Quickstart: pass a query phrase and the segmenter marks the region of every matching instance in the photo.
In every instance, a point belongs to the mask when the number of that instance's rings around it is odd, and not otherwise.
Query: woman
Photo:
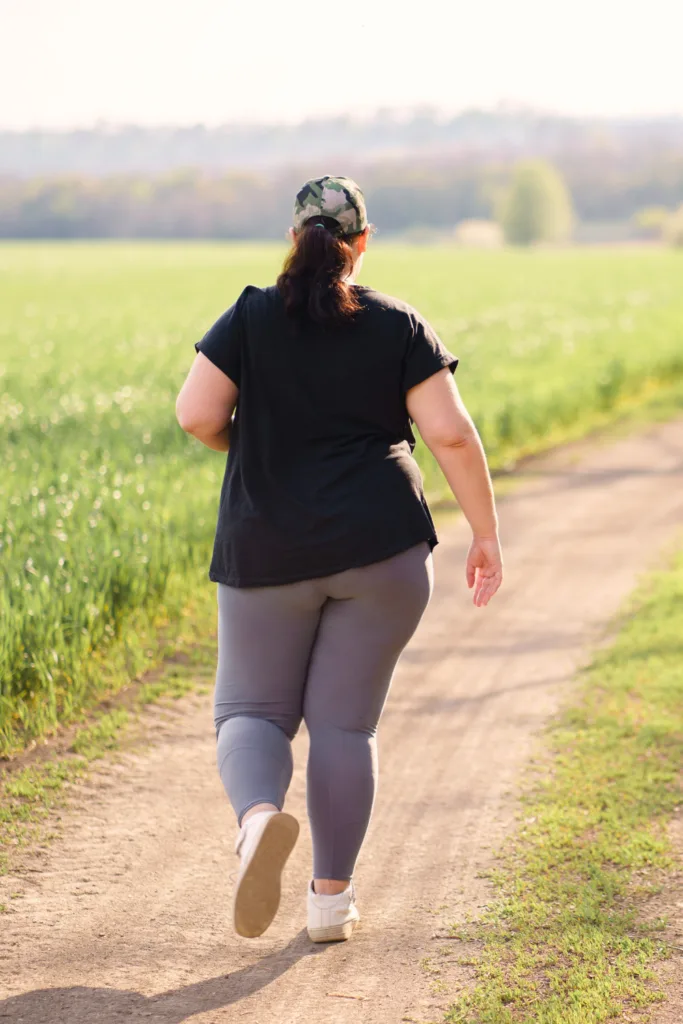
[[[312,941],[348,940],[359,918],[351,878],[371,813],[377,768],[375,734],[397,660],[421,619],[432,590],[432,552],[437,540],[413,454],[412,420],[434,454],[474,533],[465,571],[477,607],[485,606],[502,582],[502,563],[491,483],[481,442],[452,379],[457,362],[414,308],[356,283],[370,233],[362,191],[351,179],[327,176],[306,183],[296,197],[291,251],[275,286],[263,289],[249,286],[196,346],[198,354],[177,401],[177,415],[182,428],[216,451],[230,451],[222,490],[210,576],[218,585],[218,664],[214,704],[219,772],[241,828],[236,849],[241,859],[234,904],[235,928],[243,936],[261,935],[279,908],[281,872],[300,831],[297,821],[282,810],[292,771],[291,742],[303,717],[309,733],[308,808],[314,845],[314,872],[308,895],[308,930]]]

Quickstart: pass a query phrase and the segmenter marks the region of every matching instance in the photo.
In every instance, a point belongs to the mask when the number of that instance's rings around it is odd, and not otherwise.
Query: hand
[[[503,574],[502,554],[498,537],[484,538],[474,537],[468,555],[466,565],[466,572],[467,584],[470,589],[474,588],[473,602],[476,607],[484,607],[498,590],[502,582]]]

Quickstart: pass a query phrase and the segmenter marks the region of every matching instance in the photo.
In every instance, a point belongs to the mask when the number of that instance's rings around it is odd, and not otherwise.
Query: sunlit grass
[[[192,345],[247,283],[271,284],[284,250],[276,245],[79,244],[0,245],[0,421],[4,468],[0,485],[0,753],[68,718],[102,691],[102,661],[111,649],[123,652],[118,681],[155,659],[152,625],[172,622],[205,582],[224,460],[185,437],[174,422],[174,399],[193,355]],[[448,346],[462,359],[457,380],[483,434],[493,466],[504,466],[519,455],[588,430],[683,378],[683,264],[676,253],[465,253],[443,247],[427,249],[378,245],[367,260],[363,281],[408,299],[432,320]],[[442,487],[429,458],[419,453],[430,492]]]
[[[681,800],[680,769],[683,758],[683,557],[679,557],[672,571],[658,575],[642,587],[614,645],[600,655],[587,674],[578,703],[566,711],[550,733],[546,762],[540,759],[526,793],[519,833],[507,844],[493,879],[497,895],[480,925],[455,926],[455,937],[483,942],[483,951],[462,958],[476,969],[476,985],[453,1006],[446,1019],[453,1024],[600,1024],[613,1019],[645,1020],[648,1008],[663,1000],[652,967],[670,954],[660,935],[665,922],[639,913],[664,882],[674,860],[665,825]]]

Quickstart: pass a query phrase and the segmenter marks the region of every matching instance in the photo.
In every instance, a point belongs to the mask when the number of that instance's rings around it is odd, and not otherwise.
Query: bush
[[[521,162],[515,169],[511,184],[503,200],[499,218],[507,242],[516,245],[529,245],[536,242],[554,242],[566,240],[571,232],[573,219],[571,200],[564,181],[553,166],[541,160]]]

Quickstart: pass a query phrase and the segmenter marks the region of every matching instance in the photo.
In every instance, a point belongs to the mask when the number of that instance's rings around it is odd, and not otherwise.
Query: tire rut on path
[[[349,944],[315,947],[305,936],[305,897],[310,867],[310,840],[305,821],[305,735],[296,739],[296,770],[287,807],[303,822],[302,836],[286,875],[282,907],[274,926],[259,940],[237,939],[230,929],[231,884],[235,874],[234,829],[215,769],[210,698],[185,699],[172,713],[150,712],[151,747],[98,769],[87,784],[75,788],[60,840],[25,857],[12,876],[0,879],[0,898],[13,912],[0,916],[0,1018],[27,1024],[111,1024],[121,1021],[281,1024],[394,1024],[403,1020],[438,1021],[465,977],[461,968],[431,976],[429,958],[437,952],[444,926],[485,904],[488,890],[480,875],[491,863],[491,850],[514,825],[516,781],[542,727],[571,692],[573,677],[642,571],[652,565],[683,522],[683,422],[674,422],[617,442],[555,453],[526,466],[520,486],[499,504],[507,573],[504,588],[487,611],[473,609],[463,579],[468,530],[462,521],[447,526],[435,555],[437,584],[431,607],[399,667],[380,731],[381,778],[376,810],[356,874],[363,925]]]

